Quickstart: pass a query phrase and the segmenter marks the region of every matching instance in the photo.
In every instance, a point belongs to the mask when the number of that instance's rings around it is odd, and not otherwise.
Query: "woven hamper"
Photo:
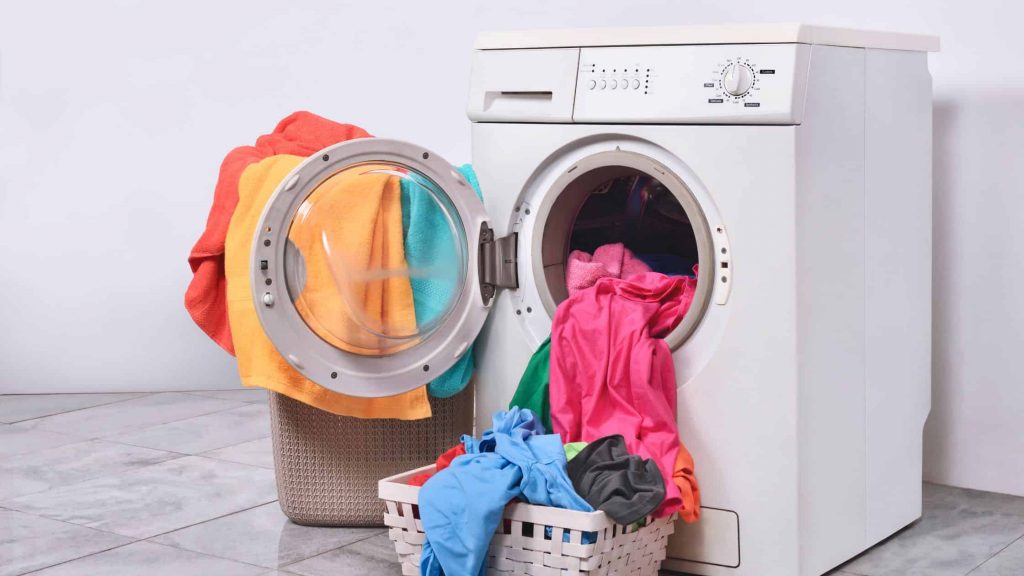
[[[473,400],[472,385],[450,399],[431,398],[433,417],[424,420],[408,421],[389,419],[368,420],[334,415],[276,393],[270,393],[272,436],[277,484],[281,509],[296,524],[319,526],[383,526],[385,505],[378,497],[378,479],[432,463],[439,455],[457,443],[461,435],[473,433]]]

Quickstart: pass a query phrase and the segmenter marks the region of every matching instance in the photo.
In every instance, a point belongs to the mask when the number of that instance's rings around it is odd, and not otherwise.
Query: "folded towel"
[[[361,186],[356,194],[343,188],[354,184],[354,178],[334,177],[312,194],[319,195],[322,189],[325,211],[315,210],[310,214],[319,224],[290,231],[289,238],[306,259],[306,280],[296,307],[318,335],[338,346],[363,353],[375,353],[380,345],[366,333],[366,319],[409,330],[415,323],[411,291],[407,277],[395,274],[358,282],[362,287],[341,285],[349,300],[338,294],[339,287],[327,261],[321,236],[315,235],[316,230],[327,231],[330,242],[344,248],[350,272],[403,267],[399,186],[392,176],[380,176],[373,187]],[[430,417],[431,411],[425,386],[397,396],[377,398],[355,397],[337,393],[306,379],[285,361],[264,332],[258,319],[250,288],[251,244],[263,210],[277,186],[305,158],[278,154],[247,167],[240,180],[238,204],[231,219],[225,242],[225,267],[227,282],[227,305],[241,379],[244,385],[264,387],[334,414],[364,418],[395,418],[408,420]],[[347,206],[354,211],[343,218],[328,219],[331,209],[346,209],[344,203],[354,197],[366,199]],[[362,268],[354,263],[362,257]]]
[[[637,274],[650,272],[650,268],[621,243],[613,243],[599,246],[592,256],[585,251],[575,250],[569,254],[566,271],[566,286],[570,296],[581,290],[591,287],[601,278],[609,277],[626,279]]]
[[[198,326],[231,355],[235,353],[228,317],[226,276],[225,271],[225,245],[229,225],[239,200],[238,184],[243,171],[250,165],[270,156],[281,154],[308,156],[330,145],[351,139],[369,137],[367,132],[356,126],[332,122],[309,112],[300,111],[292,114],[280,122],[272,133],[258,137],[254,146],[242,146],[234,149],[226,157],[221,166],[205,230],[192,249],[188,260],[194,276],[186,291],[185,307]]]

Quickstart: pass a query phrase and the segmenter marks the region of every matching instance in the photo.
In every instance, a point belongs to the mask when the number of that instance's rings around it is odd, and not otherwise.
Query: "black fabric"
[[[628,454],[623,436],[614,434],[591,442],[567,464],[567,472],[577,493],[595,508],[603,511],[618,524],[630,524],[641,520],[656,509],[664,499],[666,494],[664,481],[655,461]]]

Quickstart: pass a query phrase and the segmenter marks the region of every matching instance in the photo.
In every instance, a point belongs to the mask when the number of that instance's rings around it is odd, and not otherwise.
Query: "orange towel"
[[[399,180],[388,166],[367,164],[335,174],[310,194],[301,206],[289,232],[289,239],[305,259],[305,285],[295,304],[300,316],[320,337],[338,348],[362,355],[379,355],[398,352],[415,344],[417,331],[413,294],[404,253],[401,193]]]
[[[352,397],[332,391],[304,378],[284,360],[265,334],[257,317],[250,286],[251,245],[263,209],[278,185],[305,158],[278,154],[245,168],[238,187],[239,197],[226,237],[227,305],[241,379],[244,385],[263,387],[332,413],[363,418],[395,418],[409,420],[430,417],[431,411],[425,386],[397,396],[378,398]],[[359,194],[346,193],[342,187],[353,185],[351,181],[339,176],[330,180],[312,194],[325,200],[324,217],[338,207],[330,204],[360,195],[365,201],[350,206],[359,209],[358,218],[352,212],[321,223],[323,227],[302,227],[309,232],[325,231],[340,244],[345,241],[346,253],[359,253],[357,240],[362,239],[366,247],[364,273],[379,262],[385,268],[395,269],[404,264],[404,252],[395,252],[394,243],[402,250],[402,232],[399,184],[394,178],[380,177],[377,181],[378,191],[360,187]],[[307,259],[306,285],[300,297],[307,305],[297,306],[308,322],[314,314],[322,323],[314,328],[322,337],[328,334],[340,341],[362,337],[361,327],[350,321],[351,315],[331,316],[342,310],[329,303],[340,300],[332,273],[323,271],[325,260],[312,240],[294,226],[289,236]],[[375,309],[378,319],[386,319],[395,326],[415,328],[414,307],[407,277],[391,275],[383,279],[366,282],[362,301],[362,312]]]
[[[356,126],[336,123],[311,113],[302,111],[291,114],[281,121],[271,134],[260,136],[254,146],[242,146],[234,149],[226,156],[221,166],[205,230],[194,246],[188,258],[193,275],[185,296],[185,306],[196,324],[226,351],[234,355],[226,298],[227,294],[224,262],[225,244],[229,224],[239,199],[238,186],[241,175],[248,166],[264,158],[279,154],[292,154],[308,156],[328,146],[351,139],[369,137],[367,132]]]
[[[694,472],[694,460],[684,444],[680,440],[680,445],[673,473],[672,481],[679,489],[682,499],[682,503],[678,511],[681,519],[688,524],[699,520],[701,508],[699,487]]]

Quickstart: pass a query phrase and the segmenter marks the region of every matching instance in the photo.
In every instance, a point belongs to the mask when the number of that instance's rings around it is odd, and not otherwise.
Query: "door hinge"
[[[485,221],[481,226],[479,239],[479,278],[481,293],[485,305],[489,304],[495,295],[498,288],[518,288],[517,249],[517,232],[500,238],[494,238],[494,232]]]

